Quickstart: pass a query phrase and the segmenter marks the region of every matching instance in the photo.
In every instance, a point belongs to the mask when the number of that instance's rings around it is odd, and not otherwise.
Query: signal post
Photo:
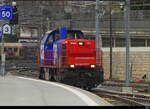
[[[0,14],[1,26],[2,30],[1,43],[1,75],[4,76],[5,74],[5,59],[4,44],[4,35],[7,34],[11,34],[11,30],[12,30],[10,25],[7,23],[6,22],[13,19],[13,11],[11,6],[5,6],[5,0],[2,0],[2,4],[1,5],[3,6],[0,6]]]

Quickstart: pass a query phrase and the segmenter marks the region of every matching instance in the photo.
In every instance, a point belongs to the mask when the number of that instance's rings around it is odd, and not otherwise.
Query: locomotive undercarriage
[[[84,68],[80,68],[72,69],[71,68],[67,69],[60,69],[52,68],[54,69],[46,68],[41,68],[41,72],[39,76],[40,79],[48,80],[53,81],[55,81],[70,85],[82,88],[87,90],[91,90],[89,89],[96,87],[101,83],[103,82],[103,71],[102,71],[99,69]]]

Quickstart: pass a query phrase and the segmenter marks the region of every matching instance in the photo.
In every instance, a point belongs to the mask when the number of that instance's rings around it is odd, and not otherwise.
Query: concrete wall
[[[132,80],[136,81],[137,80],[141,79],[144,74],[148,75],[147,76],[147,79],[145,80],[150,82],[150,47],[142,47],[144,48],[140,47],[135,47],[137,48],[132,47],[131,49],[130,47],[130,61],[132,65]],[[125,48],[113,48],[113,69],[112,67],[113,72],[112,77],[113,75],[113,79],[118,80],[125,80]],[[109,71],[110,65],[109,67],[110,61],[110,53],[109,48],[103,48],[104,56],[103,54],[103,59],[105,75],[105,79],[109,79]]]

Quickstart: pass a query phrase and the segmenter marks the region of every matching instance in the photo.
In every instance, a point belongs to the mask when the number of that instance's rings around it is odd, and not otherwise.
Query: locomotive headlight
[[[70,65],[71,68],[74,68],[76,66],[74,65]]]
[[[95,68],[95,65],[91,65],[91,68]]]
[[[85,44],[82,42],[77,43],[80,45],[81,45]]]

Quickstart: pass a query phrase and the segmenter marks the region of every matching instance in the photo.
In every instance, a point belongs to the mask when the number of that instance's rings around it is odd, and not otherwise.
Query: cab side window
[[[59,40],[60,38],[59,34],[56,33],[55,36],[55,41]]]
[[[47,45],[51,45],[53,41],[53,37],[51,36],[48,38]]]

